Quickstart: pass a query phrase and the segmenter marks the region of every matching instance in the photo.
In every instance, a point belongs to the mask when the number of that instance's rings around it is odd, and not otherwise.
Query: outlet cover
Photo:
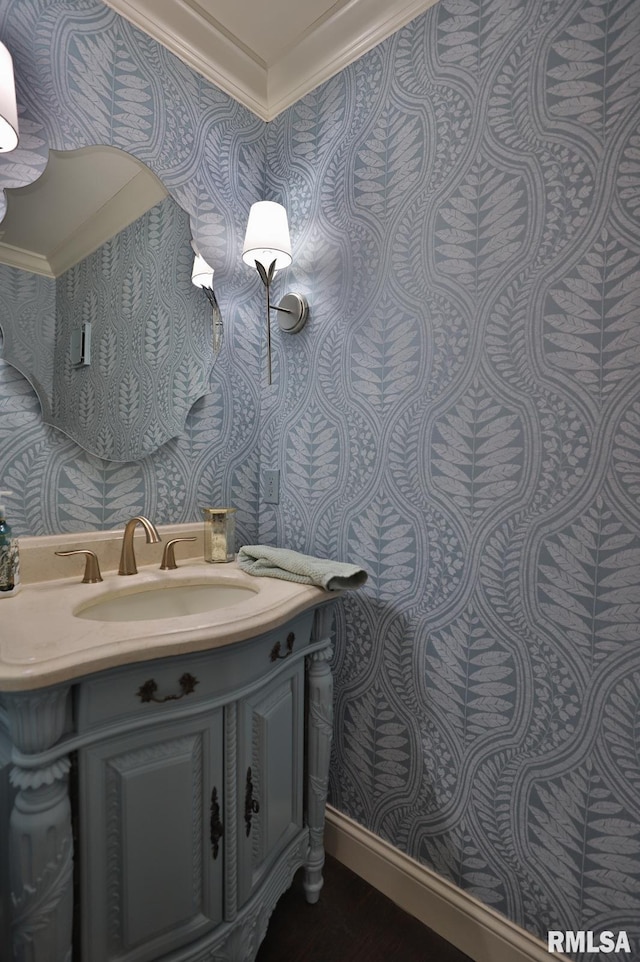
[[[265,469],[262,473],[262,499],[264,503],[271,504],[279,504],[279,498],[280,471],[276,469]]]

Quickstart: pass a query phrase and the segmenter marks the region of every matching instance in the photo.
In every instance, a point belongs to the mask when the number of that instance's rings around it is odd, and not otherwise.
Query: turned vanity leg
[[[24,693],[3,695],[3,702],[7,710],[12,741],[17,751],[17,761],[10,773],[10,779],[17,792],[10,818],[9,856],[10,860],[12,955],[13,962],[71,962],[73,899],[73,846],[68,782],[69,760],[67,756],[40,765],[28,763],[27,756],[44,752],[55,744],[64,733],[69,688],[56,688]]]
[[[332,656],[330,641],[330,631],[333,614],[330,609],[322,608],[316,612],[316,640],[327,639],[327,647],[309,656],[308,683],[308,764],[307,787],[307,821],[309,829],[309,849],[305,863],[304,887],[307,903],[317,903],[323,883],[324,846],[323,842],[331,744],[333,729],[333,680],[329,663]]]

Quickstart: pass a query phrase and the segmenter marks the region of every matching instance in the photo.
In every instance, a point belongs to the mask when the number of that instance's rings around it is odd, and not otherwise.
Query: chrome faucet
[[[154,524],[143,516],[136,516],[127,523],[124,530],[118,575],[132,575],[137,573],[137,569],[134,550],[134,532],[138,524],[141,524],[145,530],[147,543],[159,543],[161,539]]]

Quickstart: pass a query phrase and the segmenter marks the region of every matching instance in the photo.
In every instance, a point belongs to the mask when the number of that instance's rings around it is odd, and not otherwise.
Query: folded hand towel
[[[248,545],[240,548],[237,557],[238,566],[251,575],[277,578],[294,582],[318,586],[330,591],[335,591],[358,588],[367,581],[367,573],[357,565],[312,557],[292,550],[263,545]]]

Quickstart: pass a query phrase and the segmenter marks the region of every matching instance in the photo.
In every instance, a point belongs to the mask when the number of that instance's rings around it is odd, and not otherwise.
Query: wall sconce
[[[223,337],[223,324],[220,309],[213,288],[213,277],[214,271],[203,258],[192,240],[191,245],[194,252],[194,259],[191,277],[192,284],[203,290],[212,308],[212,317],[213,331],[212,335],[214,355],[217,355],[221,349]]]
[[[292,261],[290,240],[286,210],[282,205],[268,201],[260,201],[251,206],[242,253],[243,261],[251,267],[255,266],[266,290],[267,326],[267,362],[268,384],[272,384],[271,367],[271,346],[270,311],[275,310],[279,312],[278,316],[280,329],[287,333],[298,333],[305,325],[308,315],[308,304],[305,297],[295,292],[286,294],[277,306],[271,304],[270,297],[271,283],[276,272],[290,265]]]
[[[8,152],[14,150],[18,143],[18,119],[12,56],[4,44],[0,42],[0,152]]]

